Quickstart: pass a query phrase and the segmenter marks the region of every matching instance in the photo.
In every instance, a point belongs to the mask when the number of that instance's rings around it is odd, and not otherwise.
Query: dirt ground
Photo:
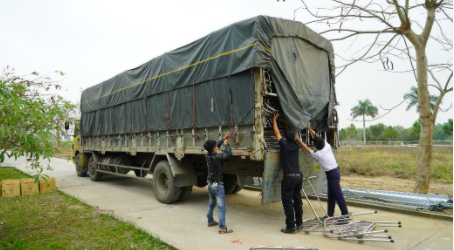
[[[362,188],[366,189],[387,190],[392,191],[413,192],[414,182],[413,180],[395,178],[386,176],[382,177],[371,177],[357,176],[353,175],[347,176],[343,175],[341,178],[341,186],[344,188]],[[438,194],[442,195],[453,196],[453,183],[443,183],[431,181],[429,188],[429,193],[434,194]]]

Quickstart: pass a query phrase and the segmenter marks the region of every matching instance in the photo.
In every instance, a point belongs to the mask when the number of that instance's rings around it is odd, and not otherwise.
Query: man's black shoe
[[[290,228],[292,229],[285,228],[280,230],[282,231],[281,232],[289,234],[295,233],[296,232],[296,228]]]
[[[296,231],[301,231],[303,228],[303,226],[301,225],[296,227]]]

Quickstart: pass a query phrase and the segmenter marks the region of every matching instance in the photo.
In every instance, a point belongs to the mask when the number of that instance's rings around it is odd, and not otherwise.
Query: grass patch
[[[99,213],[93,208],[72,197],[60,192],[55,192],[31,196],[8,198],[0,198],[0,244],[0,249],[164,249],[168,250],[174,248],[155,238],[144,231],[136,228],[133,224],[120,221],[111,215]],[[0,181],[4,179],[29,177],[13,168],[0,168]]]
[[[26,178],[30,178],[30,176],[23,173],[15,168],[11,167],[3,167],[1,168],[0,169],[0,182],[5,179],[13,179]]]
[[[343,147],[338,149],[336,157],[341,169],[342,173],[346,175],[351,175],[349,174],[371,177],[385,176],[394,177],[405,179],[415,179],[417,172],[419,149],[411,147],[375,147],[355,148]],[[453,183],[453,148],[446,148],[434,147],[432,155],[432,159],[431,176],[432,180],[445,183]]]

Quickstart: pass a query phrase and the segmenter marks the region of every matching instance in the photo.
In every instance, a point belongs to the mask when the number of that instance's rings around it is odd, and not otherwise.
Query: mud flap
[[[281,196],[282,168],[280,162],[280,151],[267,151],[265,154],[262,190],[262,197],[261,204],[265,205],[281,201]],[[317,176],[318,178],[311,181],[317,193],[326,192],[327,188],[326,176],[322,169],[319,167],[309,154],[301,150],[299,151],[299,167],[304,177]],[[314,193],[309,189],[304,189],[309,193]],[[303,186],[308,184],[303,182]]]
[[[173,175],[175,178],[176,186],[179,187],[183,187],[197,185],[197,176],[195,171],[191,164],[191,160],[187,158],[189,157],[184,158],[180,161],[177,160],[175,156],[171,154],[167,154],[167,158]]]
[[[280,162],[280,151],[267,151],[265,154],[264,167],[262,187],[262,199],[261,201],[262,205],[265,205],[281,201],[281,185],[283,172],[282,174],[282,168]]]
[[[302,150],[299,154],[299,159],[300,169],[304,177],[318,176],[316,179],[310,179],[311,183],[314,187],[315,191],[319,194],[327,191],[327,186],[326,175],[317,162],[312,158],[310,154]],[[307,194],[313,194],[313,190],[309,187],[307,182],[303,181],[303,188]]]

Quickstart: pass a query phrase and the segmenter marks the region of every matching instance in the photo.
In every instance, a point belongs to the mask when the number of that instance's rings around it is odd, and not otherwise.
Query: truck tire
[[[87,168],[84,168],[81,163],[82,163],[81,160],[81,154],[79,154],[81,153],[77,154],[76,159],[76,170],[77,176],[82,177],[86,177],[87,175]]]
[[[243,189],[243,186],[236,185],[235,189],[233,190],[231,194],[237,193]]]
[[[98,181],[102,179],[103,175],[102,173],[96,171],[95,160],[93,156],[94,155],[91,155],[89,160],[88,167],[88,174],[91,180],[94,181]]]
[[[192,188],[194,187],[191,186],[187,186],[189,187],[182,187],[181,190],[181,194],[177,201],[179,202],[187,200],[190,196],[192,192]]]
[[[153,188],[156,198],[162,203],[166,204],[170,204],[176,202],[180,198],[181,192],[181,188],[176,187],[174,178],[171,171],[169,163],[166,161],[160,161],[156,166],[153,173]]]
[[[226,174],[225,173],[223,179],[225,194],[231,194],[235,190],[238,185],[237,184],[237,179],[236,175]]]
[[[137,178],[138,177],[144,177],[148,175],[148,172],[145,170],[141,170],[135,169],[134,172]]]
[[[207,186],[208,185],[207,180],[207,176],[205,175],[200,175],[202,176],[197,176],[197,185],[195,186],[202,188]]]

